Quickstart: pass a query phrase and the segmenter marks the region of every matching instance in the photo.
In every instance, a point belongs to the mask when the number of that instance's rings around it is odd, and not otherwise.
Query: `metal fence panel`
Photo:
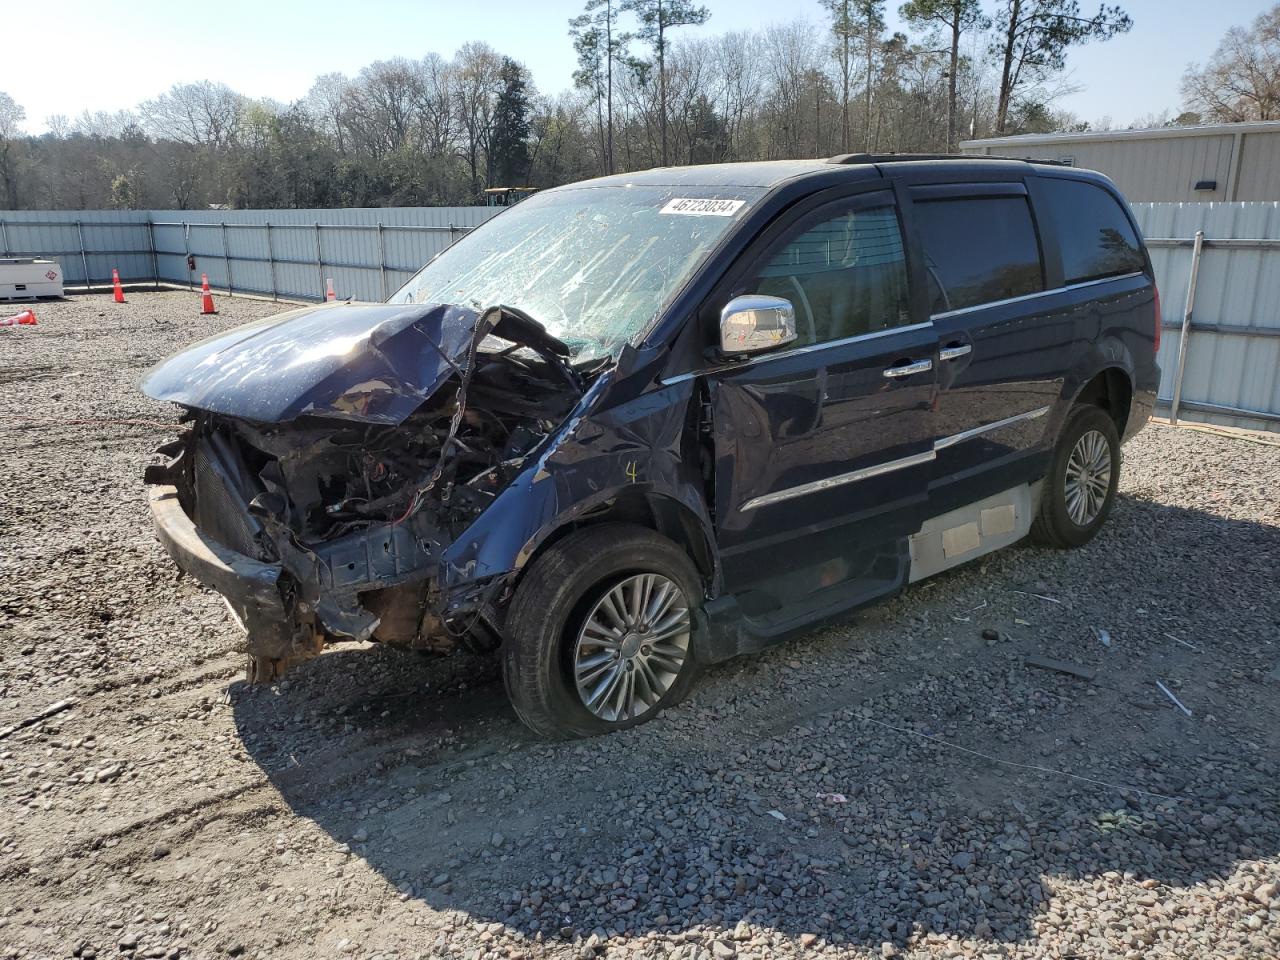
[[[327,279],[332,278],[338,297],[383,301],[428,260],[464,234],[501,211],[497,207],[444,207],[440,208],[368,208],[335,210],[85,211],[19,211],[0,213],[0,256],[53,256],[61,261],[68,286],[108,283],[115,268],[125,282],[154,281],[196,285],[204,273],[215,289],[304,300],[323,299]],[[188,255],[195,257],[194,269],[188,269]]]
[[[64,284],[75,285],[86,283],[86,278],[109,279],[112,267],[120,270],[122,278],[152,280],[154,273],[146,230],[147,213],[139,211],[110,211],[101,213],[85,211],[7,211],[0,215],[0,256],[40,256],[58,259],[63,269]]]
[[[1164,329],[1159,359],[1163,372],[1158,402],[1169,413],[1178,395],[1178,419],[1280,432],[1280,308],[1280,202],[1196,203],[1133,203],[1134,213],[1147,238],[1161,296]],[[1204,236],[1196,277],[1181,383],[1177,382],[1184,313],[1187,307],[1197,231]]]

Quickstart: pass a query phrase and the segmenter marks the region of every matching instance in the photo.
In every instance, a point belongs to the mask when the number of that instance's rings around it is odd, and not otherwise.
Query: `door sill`
[[[910,539],[910,570],[908,582],[913,583],[1013,544],[1027,536],[1039,504],[1042,481],[1029,484],[1022,484],[981,500],[929,519]]]
[[[825,622],[837,619],[869,604],[896,593],[906,585],[909,562],[907,539],[903,538],[886,548],[862,576],[815,592],[787,606],[761,614],[749,615],[743,613],[736,596],[726,595],[709,602],[705,608],[711,627],[703,659],[714,662],[769,647],[798,633],[811,630]]]

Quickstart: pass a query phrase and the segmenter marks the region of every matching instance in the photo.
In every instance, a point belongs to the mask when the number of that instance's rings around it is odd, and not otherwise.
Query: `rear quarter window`
[[[1044,177],[1036,201],[1046,203],[1059,240],[1065,283],[1070,284],[1144,271],[1145,263],[1137,237],[1120,203],[1111,193],[1091,183]]]
[[[1018,196],[916,201],[914,211],[926,257],[932,314],[941,313],[1039,292],[1044,289],[1042,262],[1027,198]]]

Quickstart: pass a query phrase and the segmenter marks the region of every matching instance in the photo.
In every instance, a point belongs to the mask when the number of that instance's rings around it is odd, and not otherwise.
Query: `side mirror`
[[[797,338],[794,306],[784,298],[760,295],[737,296],[723,307],[720,318],[720,351],[726,355],[749,354],[769,350],[793,341]]]

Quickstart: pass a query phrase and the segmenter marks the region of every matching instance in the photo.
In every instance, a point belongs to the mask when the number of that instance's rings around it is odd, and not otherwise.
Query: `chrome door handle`
[[[902,365],[889,367],[883,371],[883,375],[888,378],[899,378],[906,377],[931,370],[933,365],[931,359],[924,359]]]
[[[944,362],[954,360],[969,355],[972,351],[972,344],[964,344],[956,346],[950,346],[943,348],[939,351],[939,359]]]

